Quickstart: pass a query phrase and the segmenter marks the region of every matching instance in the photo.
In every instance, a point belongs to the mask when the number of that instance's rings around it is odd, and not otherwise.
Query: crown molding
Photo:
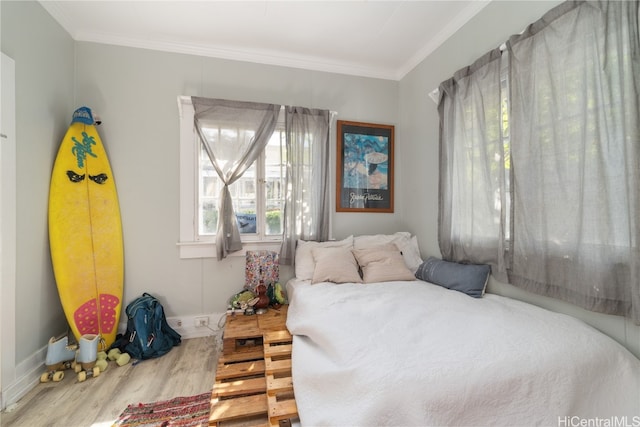
[[[479,0],[473,2],[459,13],[453,20],[421,49],[408,61],[403,66],[398,69],[394,79],[399,81],[403,78],[426,58],[432,53],[476,15],[489,4],[493,0]]]
[[[398,70],[390,69],[374,68],[357,63],[333,62],[322,58],[296,55],[286,55],[276,51],[237,49],[219,46],[203,45],[172,41],[154,40],[124,37],[112,34],[90,33],[84,33],[80,32],[73,38],[77,41],[90,42],[113,45],[200,56],[222,59],[309,70],[391,80],[395,80]]]
[[[464,9],[441,31],[405,63],[395,68],[376,67],[366,64],[344,61],[334,61],[318,57],[299,55],[288,55],[278,51],[239,49],[223,46],[204,45],[177,41],[163,40],[154,40],[139,38],[125,37],[114,34],[91,32],[78,32],[74,27],[73,23],[64,12],[57,2],[49,2],[45,0],[38,1],[43,7],[71,36],[76,41],[81,41],[175,53],[207,57],[316,71],[388,80],[398,81],[403,78],[473,17],[493,0],[481,0],[473,1]]]

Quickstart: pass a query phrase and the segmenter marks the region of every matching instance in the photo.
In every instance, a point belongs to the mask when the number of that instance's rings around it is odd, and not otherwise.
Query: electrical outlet
[[[209,318],[207,317],[196,317],[195,320],[195,326],[198,327],[205,327],[209,325]]]

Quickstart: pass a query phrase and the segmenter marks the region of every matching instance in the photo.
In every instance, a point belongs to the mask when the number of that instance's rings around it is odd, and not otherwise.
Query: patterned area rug
[[[113,425],[113,427],[155,427],[159,426],[166,427],[185,427],[208,426],[210,407],[211,392],[207,392],[199,395],[184,397],[177,397],[169,400],[151,403],[147,403],[133,404],[128,406]]]

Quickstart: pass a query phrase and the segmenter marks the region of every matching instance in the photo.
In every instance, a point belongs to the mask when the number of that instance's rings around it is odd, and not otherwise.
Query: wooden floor
[[[203,393],[211,390],[215,380],[215,372],[219,355],[221,351],[221,332],[216,332],[216,336],[183,340],[182,344],[160,358],[147,360],[134,365],[130,363],[120,368],[113,362],[109,362],[108,368],[98,377],[79,383],[72,370],[65,371],[65,377],[60,383],[51,383],[39,384],[17,403],[0,414],[0,427],[42,427],[46,426],[65,427],[109,427],[129,404],[164,400],[179,396],[188,396]]]

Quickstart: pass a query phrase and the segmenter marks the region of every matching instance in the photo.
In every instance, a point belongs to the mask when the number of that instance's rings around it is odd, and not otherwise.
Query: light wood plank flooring
[[[98,377],[79,383],[72,370],[65,371],[65,377],[60,383],[51,383],[39,384],[19,401],[13,408],[9,408],[0,414],[0,427],[103,427],[110,426],[129,404],[158,401],[180,396],[188,396],[203,393],[211,390],[214,384],[216,367],[221,348],[221,332],[217,331],[215,336],[183,340],[182,344],[161,357],[119,367],[113,362],[109,362],[108,368]]]

